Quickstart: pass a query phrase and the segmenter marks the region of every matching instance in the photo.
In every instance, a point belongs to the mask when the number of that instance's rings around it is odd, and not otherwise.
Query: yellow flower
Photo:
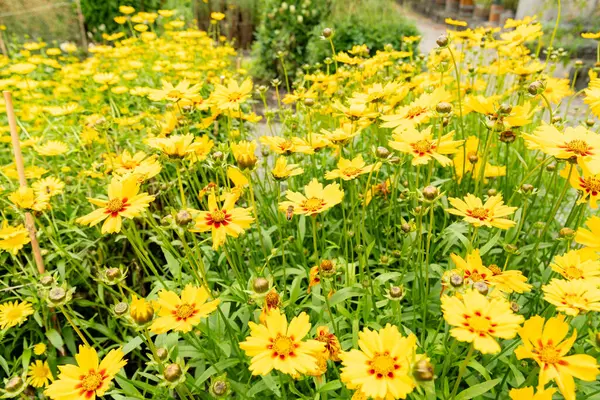
[[[298,164],[288,164],[287,159],[283,156],[279,156],[277,159],[275,164],[271,172],[274,178],[278,180],[284,180],[294,176],[301,175],[304,171]]]
[[[41,195],[54,196],[62,193],[65,185],[60,179],[53,177],[48,177],[37,181],[32,184],[32,188],[37,195]]]
[[[123,6],[119,6],[119,12],[121,12],[123,14],[127,15],[131,14],[135,12],[135,8],[130,6],[122,5]]]
[[[434,114],[436,106],[441,102],[450,101],[452,97],[451,93],[447,92],[444,88],[440,87],[429,93],[425,93],[420,96],[414,101],[407,105],[401,107],[397,110],[397,114],[382,116],[381,119],[385,122],[380,126],[390,128],[395,128],[394,132],[397,133],[413,128],[420,124],[427,123]]]
[[[60,372],[57,380],[52,383],[49,387],[45,389],[44,394],[53,400],[88,400],[103,396],[110,387],[110,385],[116,374],[126,365],[127,361],[123,359],[124,355],[121,348],[110,350],[100,363],[96,350],[90,347],[80,345],[79,352],[75,357],[77,365],[65,365],[57,367]]]
[[[142,24],[137,24],[133,27],[136,31],[141,32],[145,32],[149,29],[148,25]]]
[[[127,21],[127,17],[123,16],[116,16],[118,17],[114,17],[113,19],[117,24],[122,25],[126,23]]]
[[[600,291],[597,280],[587,280],[583,279],[569,280],[552,279],[548,285],[541,286],[544,293],[544,299],[548,302],[556,306],[557,311],[566,313],[566,314],[575,316],[590,311],[600,311]]]
[[[139,151],[132,155],[128,150],[124,150],[121,154],[115,157],[111,157],[106,164],[112,170],[114,174],[122,176],[133,175],[137,175],[140,180],[147,180],[159,174],[162,168],[162,167],[156,156],[152,156],[148,157],[146,153]]]
[[[569,79],[547,78],[544,85],[545,88],[543,93],[550,102],[555,104],[559,103],[562,99],[573,94],[573,92],[570,87],[570,83]]]
[[[39,343],[33,346],[33,350],[34,354],[38,356],[42,355],[46,352],[47,348],[46,344],[42,343]]]
[[[582,170],[583,174],[580,176],[576,168],[572,168],[566,167],[561,171],[560,175],[565,178],[568,178],[572,187],[582,192],[577,204],[582,204],[589,200],[589,204],[592,209],[597,209],[598,205],[597,203],[600,197],[600,169],[594,174],[591,173],[586,164],[582,164]],[[569,170],[571,171],[569,176]]]
[[[511,207],[504,205],[501,194],[489,197],[485,204],[478,198],[471,194],[467,194],[463,200],[456,198],[449,198],[449,203],[455,208],[445,209],[448,213],[464,217],[465,221],[477,227],[485,226],[488,227],[496,227],[502,229],[507,229],[515,225],[515,222],[505,218],[501,218],[514,213],[517,207]]]
[[[18,254],[18,251],[22,249],[24,245],[29,243],[30,239],[29,234],[26,228],[21,224],[14,226],[10,226],[6,220],[4,220],[0,229],[0,249],[7,251],[14,255]]]
[[[519,293],[529,292],[533,286],[526,283],[527,279],[522,273],[521,271],[515,270],[502,270],[496,265],[491,265],[487,268],[494,274],[489,279],[490,284],[499,290],[505,293],[510,293],[514,292]]]
[[[474,180],[478,180],[481,169],[482,161],[482,156],[478,153],[479,143],[479,139],[475,136],[469,136],[465,142],[465,147],[464,151],[459,150],[454,154],[453,161],[455,169],[455,172],[459,182],[466,173],[471,173]],[[504,176],[506,175],[506,166],[494,166],[487,162],[486,163],[483,174],[485,178]]]
[[[256,150],[256,143],[253,141],[241,141],[236,143],[231,143],[231,149],[234,157],[238,165],[242,169],[253,168],[257,162],[257,158],[255,154]]]
[[[446,18],[445,21],[446,24],[454,26],[465,27],[468,25],[467,22],[459,20],[455,20],[451,18]]]
[[[516,336],[518,328],[523,321],[523,317],[512,312],[509,302],[500,297],[489,300],[483,295],[474,290],[470,290],[463,295],[461,299],[444,295],[442,299],[442,309],[445,320],[454,327],[450,330],[451,335],[460,341],[472,343],[475,349],[485,354],[496,354],[502,349],[495,338],[510,339]]]
[[[543,387],[550,381],[555,380],[562,394],[566,400],[576,400],[574,377],[586,381],[595,381],[599,371],[596,359],[590,355],[580,354],[566,356],[577,338],[576,329],[571,337],[565,340],[569,330],[569,324],[564,321],[564,316],[560,315],[546,320],[540,316],[535,316],[526,321],[519,331],[519,335],[524,343],[515,350],[516,357],[520,360],[529,358],[534,359],[540,368],[539,377],[539,387]]]
[[[164,138],[156,137],[147,139],[147,144],[151,147],[159,150],[167,156],[177,158],[182,158],[194,154],[202,145],[202,143],[196,143],[196,138],[191,134],[187,134],[185,135],[174,135]]]
[[[600,251],[600,217],[596,216],[591,216],[585,223],[590,230],[579,228],[576,233],[575,240],[578,243],[588,247],[591,251]]]
[[[583,32],[582,34],[581,32],[581,37],[585,39],[593,39],[597,40],[600,39],[600,32],[594,32],[596,33],[590,32]]]
[[[36,360],[35,362],[30,364],[28,370],[28,380],[30,384],[34,387],[38,388],[47,386],[51,382],[55,380],[51,372],[47,361]]]
[[[594,132],[587,130],[584,126],[571,127],[567,127],[563,133],[559,132],[557,128],[552,125],[544,124],[536,129],[533,134],[523,134],[528,148],[536,150],[541,150],[548,155],[553,156],[559,159],[567,159],[576,158],[579,165],[586,168],[593,174],[600,173],[600,136]]]
[[[220,84],[217,84],[214,91],[210,97],[211,102],[218,106],[219,109],[224,110],[231,110],[235,111],[239,110],[239,106],[247,99],[249,98],[253,88],[252,81],[247,78],[240,86],[236,81],[232,80],[227,87]]]
[[[36,152],[41,155],[46,156],[54,156],[63,154],[67,152],[68,148],[67,144],[61,141],[48,141],[43,145],[35,147]]]
[[[342,361],[341,380],[350,389],[355,389],[367,398],[384,399],[393,399],[404,398],[415,389],[416,383],[412,375],[411,366],[415,361],[416,355],[416,338],[414,334],[404,337],[400,334],[397,327],[388,324],[377,332],[366,328],[358,334],[358,343],[359,349],[352,349],[339,355]]]
[[[326,173],[325,178],[329,180],[335,179],[352,180],[363,174],[371,173],[378,170],[382,166],[379,162],[368,166],[363,159],[362,155],[359,155],[351,160],[341,157],[337,164],[338,169]]]
[[[288,139],[282,137],[274,136],[261,136],[259,139],[260,143],[269,147],[273,151],[277,154],[288,155],[294,153],[313,154],[314,150],[303,140],[299,138],[295,137]]]
[[[19,208],[27,210],[28,209],[36,211],[42,211],[46,209],[50,208],[48,201],[49,200],[49,196],[45,194],[39,193],[36,194],[32,188],[22,187],[13,192],[9,195],[9,200],[15,204]]]
[[[236,207],[234,206],[238,196],[233,193],[228,193],[221,207],[218,205],[216,199],[215,194],[211,193],[208,198],[208,211],[195,211],[194,225],[189,231],[196,232],[201,232],[212,231],[213,249],[217,250],[221,245],[225,243],[227,236],[237,237],[249,228],[254,219],[248,209]]]
[[[178,11],[176,10],[171,10],[161,9],[157,11],[160,16],[167,18],[172,17]]]
[[[119,76],[113,73],[98,73],[93,76],[93,80],[97,83],[104,85],[113,85],[119,82]]]
[[[335,144],[343,145],[344,144],[349,143],[351,139],[358,135],[362,131],[361,128],[356,127],[354,123],[342,123],[340,127],[334,130],[330,131],[321,128],[321,133],[330,141]]]
[[[138,324],[142,325],[147,323],[151,321],[154,315],[154,310],[151,303],[142,297],[139,298],[133,293],[130,305],[130,315],[133,320]]]
[[[25,301],[21,302],[20,303],[16,301],[12,302],[11,301],[0,304],[0,329],[4,330],[21,324],[26,321],[27,317],[35,312],[34,311],[30,303]]]
[[[600,261],[598,260],[599,256],[594,252],[587,249],[582,249],[578,250],[571,250],[564,254],[559,256],[556,256],[550,265],[553,270],[561,275],[568,280],[572,280],[583,279],[591,281],[594,280],[598,281],[600,277]]]
[[[456,141],[452,140],[454,133],[453,131],[438,138],[433,137],[431,125],[426,128],[426,129],[420,132],[413,128],[407,130],[401,133],[394,133],[393,140],[389,142],[390,147],[403,153],[412,155],[412,165],[423,165],[429,163],[430,159],[435,159],[443,166],[447,166],[451,164],[452,160],[444,155],[457,153],[463,141],[462,140]]]
[[[344,197],[344,193],[340,188],[339,184],[335,183],[327,185],[324,189],[322,184],[315,178],[305,187],[305,195],[287,190],[286,195],[288,201],[284,201],[279,204],[279,209],[284,212],[288,212],[288,208],[292,208],[293,214],[298,214],[303,215],[314,216],[327,210],[340,203]]]
[[[266,314],[264,325],[249,322],[250,334],[239,346],[248,356],[252,357],[249,369],[253,375],[267,375],[274,369],[283,373],[295,376],[299,374],[307,374],[317,369],[317,355],[322,353],[325,347],[323,343],[311,339],[303,341],[304,337],[309,333],[311,326],[308,315],[303,312],[288,323],[284,314],[275,309]]]
[[[212,12],[210,15],[211,19],[218,21],[220,21],[224,19],[226,15],[220,12]]]
[[[92,226],[104,221],[102,228],[102,233],[117,233],[121,231],[122,225],[122,217],[128,218],[132,219],[140,215],[156,197],[143,193],[139,193],[140,188],[137,176],[134,175],[121,180],[115,177],[111,181],[108,187],[108,200],[88,198],[88,202],[100,207],[91,213],[77,219],[77,223]]]
[[[591,83],[590,86],[586,89],[584,91],[585,94],[584,103],[588,105],[596,117],[600,116],[600,87],[591,87]]]
[[[509,395],[511,400],[552,400],[553,395],[557,389],[552,388],[546,389],[538,389],[537,393],[534,394],[534,387],[526,387],[521,389],[510,389]]]
[[[220,302],[218,299],[208,302],[209,294],[204,287],[197,287],[189,284],[182,290],[180,298],[175,292],[163,290],[158,293],[158,299],[157,303],[160,308],[158,312],[158,317],[152,323],[150,327],[150,331],[156,334],[164,333],[172,330],[185,333],[190,331],[211,313],[215,311]]]
[[[19,63],[15,64],[10,65],[10,71],[17,74],[21,75],[25,75],[30,73],[34,71],[37,67],[35,64],[29,63]]]
[[[148,96],[149,100],[158,101],[167,100],[176,103],[182,100],[193,100],[197,96],[201,88],[198,84],[191,86],[189,81],[185,80],[181,81],[175,86],[163,79],[161,89],[153,90]]]

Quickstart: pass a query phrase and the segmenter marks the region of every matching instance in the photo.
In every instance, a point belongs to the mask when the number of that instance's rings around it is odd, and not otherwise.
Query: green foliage
[[[415,25],[402,16],[399,9],[391,2],[383,0],[367,0],[355,3],[350,7],[346,2],[338,2],[331,15],[313,30],[313,40],[309,43],[307,55],[309,63],[322,62],[325,58],[331,56],[331,47],[327,40],[317,40],[326,26],[335,30],[333,39],[336,52],[351,50],[352,46],[365,44],[369,48],[372,56],[378,50],[382,50],[386,44],[390,44],[396,49],[402,49],[402,37],[418,35],[419,33]]]
[[[253,54],[255,61],[253,68],[253,73],[256,78],[264,80],[272,79],[277,76],[284,77],[284,72],[281,62],[278,58],[278,52],[284,52],[287,72],[292,78],[300,66],[306,62],[306,47],[313,37],[312,33],[313,29],[322,19],[324,15],[328,15],[331,7],[331,0],[291,0],[287,1],[277,0],[266,0],[263,5],[261,23],[256,35],[256,41],[253,47]]]

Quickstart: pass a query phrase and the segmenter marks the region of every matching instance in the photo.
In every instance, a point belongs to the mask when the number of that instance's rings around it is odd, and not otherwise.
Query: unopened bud
[[[488,188],[487,195],[491,197],[492,196],[493,196],[497,195],[498,191],[495,189],[494,188],[490,188],[489,190]]]
[[[550,164],[546,166],[546,170],[549,172],[551,172],[555,171],[556,167],[556,164]]]
[[[404,292],[402,288],[398,286],[391,286],[389,290],[389,296],[396,299],[400,298],[403,296]]]
[[[156,350],[156,354],[159,360],[163,361],[167,359],[169,354],[167,349],[162,347]]]
[[[511,309],[514,313],[518,313],[520,310],[520,306],[514,301],[510,303],[510,307]]]
[[[48,298],[54,303],[58,303],[62,301],[66,298],[67,293],[66,292],[63,288],[59,287],[55,287],[50,290],[48,294]]]
[[[49,275],[45,275],[40,278],[40,283],[44,286],[48,287],[52,285],[54,283],[54,279],[53,276]]]
[[[535,96],[540,93],[544,91],[543,85],[541,81],[534,81],[529,85],[528,89],[527,89],[530,95]]]
[[[212,158],[217,161],[218,161],[224,158],[224,153],[220,151],[216,151],[212,154]]]
[[[185,226],[189,224],[192,220],[192,216],[190,212],[186,210],[180,210],[177,214],[175,218],[176,223],[180,226]]]
[[[526,193],[528,193],[532,192],[534,188],[533,185],[525,183],[521,186],[521,190]]]
[[[559,232],[559,236],[562,238],[572,239],[575,235],[575,231],[572,229],[567,227],[563,227]]]
[[[469,153],[467,157],[470,163],[472,164],[476,164],[479,160],[479,158],[477,154],[475,153]]]
[[[107,269],[105,275],[106,273],[106,277],[110,280],[114,280],[119,279],[122,275],[121,269],[113,267]]]
[[[406,223],[403,223],[401,226],[402,231],[405,233],[409,233],[411,231],[411,227],[410,224]]]
[[[253,284],[253,288],[255,292],[261,294],[266,292],[269,288],[269,282],[266,278],[262,277],[259,277],[254,280]]]
[[[24,383],[22,378],[19,376],[15,376],[10,379],[6,382],[5,389],[8,392],[15,392],[19,391],[22,387]]]
[[[430,185],[430,186],[425,187],[422,191],[423,196],[428,200],[432,200],[436,198],[439,194],[439,190],[435,187]]]
[[[391,153],[390,152],[386,147],[380,146],[378,148],[377,146],[376,153],[377,157],[380,158],[384,159],[389,157]]]
[[[448,45],[449,41],[447,35],[443,34],[437,38],[436,43],[439,47],[445,47]]]
[[[483,295],[487,295],[489,291],[489,288],[487,284],[481,281],[480,281],[473,283],[473,288]]]
[[[126,314],[129,308],[129,306],[127,303],[123,302],[118,302],[120,303],[115,304],[113,308],[116,315],[120,316]]]
[[[322,32],[323,37],[328,38],[330,38],[332,36],[333,32],[334,31],[330,28],[324,28]]]
[[[181,376],[182,375],[182,371],[181,367],[177,364],[173,363],[166,366],[163,375],[165,379],[169,382],[174,382],[178,380]]]
[[[457,287],[461,286],[462,285],[464,281],[463,277],[457,274],[452,274],[450,277],[450,282],[452,286]]]
[[[315,102],[314,99],[310,98],[305,98],[304,101],[304,105],[308,107],[310,107],[314,106]]]
[[[432,363],[427,359],[422,359],[416,363],[414,371],[414,376],[417,380],[422,381],[429,381],[433,380],[434,376],[434,369]]]
[[[447,102],[439,102],[436,107],[436,111],[439,113],[446,114],[451,112],[452,110],[452,104],[451,104]]]
[[[506,115],[511,113],[512,111],[512,106],[508,104],[502,104],[499,109],[499,113],[504,114]]]

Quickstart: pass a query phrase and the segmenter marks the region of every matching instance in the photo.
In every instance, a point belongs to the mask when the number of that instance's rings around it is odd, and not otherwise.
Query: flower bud
[[[488,188],[487,195],[491,197],[492,196],[498,195],[496,194],[498,193],[496,189],[492,188],[490,188],[489,190]]]
[[[439,102],[436,107],[436,111],[441,114],[446,114],[451,112],[452,110],[452,104],[447,102]]]
[[[212,396],[216,398],[222,398],[227,397],[230,391],[230,385],[226,378],[226,374],[222,375],[212,379],[211,384],[209,388],[209,391]]]
[[[572,229],[567,227],[563,227],[559,232],[559,237],[568,239],[572,239],[575,235],[575,231]]]
[[[160,361],[163,361],[167,359],[169,355],[169,353],[167,349],[163,347],[156,349],[156,355]]]
[[[423,187],[422,193],[425,199],[430,200],[434,200],[439,194],[439,190],[435,187],[430,185],[424,188]]]
[[[450,282],[452,286],[457,287],[462,286],[462,285],[464,281],[463,277],[457,274],[452,274],[450,277]]]
[[[189,224],[192,220],[192,216],[189,211],[185,210],[180,210],[177,214],[175,218],[176,223],[180,226],[185,226]]]
[[[402,287],[397,286],[393,286],[389,288],[389,296],[394,299],[399,299],[403,297],[404,293],[404,291]]]
[[[419,381],[429,381],[433,380],[434,376],[434,370],[433,366],[429,360],[430,359],[420,359],[416,364],[414,370],[414,377]]]
[[[59,303],[66,299],[67,293],[62,287],[54,287],[49,291],[48,296],[49,300],[53,302],[54,303]]]
[[[485,296],[489,292],[489,288],[487,284],[485,282],[479,281],[480,282],[475,282],[473,285],[473,289],[477,290],[480,293]]]
[[[324,28],[322,32],[323,37],[328,38],[330,38],[332,36],[333,32],[334,31],[330,28]]]
[[[600,347],[600,332],[597,332],[596,335],[595,339],[596,343],[597,346]]]
[[[500,135],[499,140],[504,143],[511,143],[515,141],[516,140],[516,136],[514,132],[510,130],[508,130],[500,133]]]
[[[254,280],[252,287],[253,285],[253,290],[257,293],[261,294],[266,292],[269,288],[269,282],[266,278],[262,277],[259,277]]]
[[[499,109],[498,112],[501,114],[507,115],[511,113],[512,111],[512,106],[508,104],[502,104]]]
[[[521,190],[525,193],[529,193],[533,191],[534,188],[533,185],[525,183],[521,186]]]
[[[130,306],[126,303],[124,302],[120,302],[116,304],[115,304],[113,308],[114,311],[117,316],[119,316],[123,315],[128,311],[129,307]]]
[[[24,384],[24,383],[23,379],[19,376],[14,376],[7,381],[5,386],[5,390],[10,393],[13,393],[18,391],[22,389]]]
[[[386,147],[380,146],[376,148],[376,154],[378,158],[384,159],[389,157],[391,153],[390,152]]]
[[[518,313],[520,311],[520,307],[516,302],[512,301],[510,304],[510,306],[511,310],[515,313]]]
[[[315,105],[315,100],[311,98],[305,98],[304,101],[304,105],[307,107],[311,107]]]
[[[45,275],[40,278],[40,280],[39,280],[41,285],[47,287],[51,286],[54,282],[54,280],[53,276],[49,275]]]
[[[578,68],[584,67],[583,66],[583,61],[581,60],[576,60],[575,63],[575,67]]]
[[[163,375],[165,379],[169,382],[174,382],[178,380],[181,376],[182,375],[182,371],[181,367],[177,364],[175,363],[171,363],[165,367]]]
[[[403,253],[399,250],[393,250],[392,252],[392,256],[395,258],[400,258],[402,254]],[[410,230],[410,227],[409,228]]]
[[[594,126],[595,122],[593,119],[587,119],[585,122],[588,127],[590,127]]]
[[[479,158],[477,154],[473,152],[472,152],[467,155],[468,161],[472,164],[476,164],[479,160]]]
[[[550,164],[546,166],[546,171],[550,172],[554,172],[556,168],[556,164]]]
[[[122,273],[120,269],[119,268],[111,267],[112,268],[108,268],[105,273],[106,278],[110,281],[113,281],[119,279],[122,275]]]
[[[518,252],[518,247],[512,244],[505,244],[504,247],[503,247],[506,252],[510,254],[517,254]]]
[[[334,265],[332,261],[330,260],[322,260],[320,266],[320,270],[325,273],[333,271],[334,267]]]
[[[447,35],[443,34],[437,38],[436,43],[439,47],[445,47],[448,45],[449,41]]]
[[[543,85],[541,81],[533,81],[528,87],[528,89],[527,89],[530,95],[535,96],[540,93],[544,91]]]

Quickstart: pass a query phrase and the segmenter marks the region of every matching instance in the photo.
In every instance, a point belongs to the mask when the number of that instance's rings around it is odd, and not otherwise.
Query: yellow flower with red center
[[[552,400],[553,395],[557,390],[553,388],[545,389],[540,389],[534,394],[534,387],[526,387],[519,389],[510,389],[509,395],[511,400]]]
[[[600,264],[599,257],[597,253],[588,249],[581,249],[577,250],[571,250],[564,254],[559,256],[556,256],[550,266],[556,272],[562,275],[565,279],[570,280],[584,279],[587,280],[599,280],[600,276]]]
[[[170,157],[177,158],[183,158],[187,156],[195,155],[196,151],[203,146],[203,142],[198,142],[198,138],[191,134],[184,135],[173,135],[165,138],[157,137],[147,139],[147,144],[151,147],[159,150],[164,154]]]
[[[234,80],[231,81],[227,87],[220,84],[217,84],[214,91],[210,97],[210,101],[214,104],[221,110],[230,110],[237,111],[239,110],[239,106],[249,98],[252,91],[253,85],[251,79],[247,79],[240,85]]]
[[[591,311],[600,311],[600,291],[597,280],[588,280],[584,279],[570,280],[552,279],[549,284],[542,286],[542,290],[544,293],[544,300],[556,306],[557,311],[575,316]]]
[[[596,216],[592,216],[586,221],[586,225],[589,229],[579,228],[576,233],[575,237],[575,241],[580,244],[584,245],[592,251],[600,251],[600,217]]]
[[[455,208],[445,209],[448,213],[464,217],[465,221],[477,227],[485,226],[488,227],[496,227],[502,229],[507,229],[515,225],[515,222],[503,217],[513,214],[517,208],[504,205],[501,194],[489,197],[485,203],[480,199],[471,194],[467,194],[463,200],[456,198],[449,198],[449,203]]]
[[[330,333],[328,326],[321,326],[316,328],[316,334],[315,338],[316,340],[325,344],[324,352],[326,359],[334,361],[340,361],[341,346],[339,341],[335,334]]]
[[[579,354],[566,356],[577,338],[577,331],[575,330],[570,338],[565,339],[569,330],[569,324],[564,321],[564,316],[560,315],[546,320],[540,316],[535,316],[527,320],[519,331],[519,335],[524,343],[515,350],[515,354],[519,360],[532,358],[540,366],[539,379],[539,387],[543,387],[550,381],[556,381],[560,391],[566,400],[576,400],[574,377],[586,381],[595,381],[599,371],[597,361],[592,355]]]
[[[510,303],[502,298],[495,298],[490,300],[475,290],[470,290],[463,295],[461,299],[444,295],[442,299],[442,309],[445,320],[455,328],[450,329],[450,334],[460,341],[472,343],[475,349],[483,353],[490,354],[497,353],[502,349],[495,338],[510,339],[516,336],[518,328],[523,321],[523,316],[515,315],[511,309]]]
[[[132,219],[141,215],[144,210],[148,207],[155,197],[143,192],[139,194],[140,188],[139,181],[137,176],[133,175],[121,180],[115,177],[111,181],[108,187],[108,200],[88,198],[88,202],[100,207],[91,213],[76,220],[79,224],[94,226],[103,221],[102,233],[117,233],[121,231],[122,225],[122,218],[127,218]]]
[[[398,108],[397,113],[393,115],[387,115],[380,117],[384,122],[381,126],[387,128],[394,128],[394,132],[399,134],[406,130],[412,130],[421,124],[427,123],[434,114],[436,106],[441,102],[451,101],[452,97],[451,93],[447,91],[442,87],[438,87],[430,93],[424,93],[414,101],[407,105]]]
[[[171,291],[163,290],[158,293],[157,305],[161,308],[158,312],[158,317],[154,319],[149,328],[152,333],[159,334],[171,331],[181,332],[185,333],[190,331],[211,313],[215,311],[220,301],[219,299],[207,302],[209,298],[209,294],[204,287],[198,287],[188,284],[183,290],[180,297],[175,293]]]
[[[294,153],[313,154],[314,150],[303,140],[297,137],[293,137],[289,139],[277,136],[261,136],[259,139],[260,143],[269,147],[273,151],[277,154],[288,155]]]
[[[455,172],[459,182],[461,181],[463,176],[468,173],[471,173],[474,180],[478,180],[481,172],[482,158],[478,152],[479,144],[479,139],[475,136],[469,136],[465,142],[465,147],[464,151],[459,151],[454,154],[453,161]],[[506,166],[494,166],[487,162],[486,162],[483,174],[485,178],[504,176],[506,175]]]
[[[568,178],[572,187],[582,192],[577,204],[581,204],[588,201],[591,208],[595,209],[598,208],[598,202],[600,195],[600,170],[595,175],[591,173],[586,164],[581,164],[583,174],[581,176],[575,167],[567,167],[561,171],[560,175],[565,178]]]
[[[344,193],[340,188],[339,184],[335,183],[324,186],[315,178],[308,184],[305,188],[305,195],[297,192],[289,191],[286,192],[286,197],[288,201],[284,201],[279,204],[279,209],[284,212],[288,212],[291,207],[292,214],[301,215],[314,216],[327,210],[340,203],[344,197]]]
[[[412,165],[421,165],[429,163],[430,159],[434,159],[444,166],[449,166],[453,161],[445,155],[457,153],[463,142],[462,140],[456,141],[452,140],[454,133],[453,131],[438,138],[433,135],[431,125],[421,132],[413,128],[407,130],[401,133],[397,133],[393,135],[393,139],[389,143],[390,147],[403,153],[412,155]]]
[[[161,172],[162,167],[156,156],[149,156],[145,153],[141,151],[131,154],[128,150],[124,150],[122,153],[114,157],[110,157],[106,164],[110,171],[117,175],[124,176],[131,174],[138,175],[142,180],[147,180],[157,175]]]
[[[536,150],[540,150],[549,155],[561,159],[568,159],[575,158],[578,164],[586,168],[593,174],[600,173],[600,136],[582,126],[572,127],[568,127],[561,133],[554,125],[543,124],[535,130],[533,134],[523,134],[528,148]]]
[[[355,126],[355,124],[348,122],[342,123],[340,127],[334,130],[330,131],[323,129],[320,131],[328,140],[334,144],[338,145],[342,145],[350,142],[350,140],[359,134],[363,130],[359,127]]]
[[[361,175],[378,171],[382,164],[378,162],[374,164],[368,165],[366,163],[363,159],[362,155],[359,155],[351,160],[341,157],[337,164],[337,169],[330,171],[325,174],[326,179],[330,180],[339,178],[346,181],[354,179]]]
[[[35,193],[34,189],[26,187],[21,187],[13,192],[8,196],[9,200],[18,207],[25,210],[42,211],[50,208],[49,200],[50,196],[44,193]]]
[[[237,237],[249,228],[254,219],[247,208],[234,207],[238,197],[235,193],[228,193],[221,207],[217,202],[215,194],[211,193],[208,197],[208,211],[194,211],[194,226],[189,230],[193,232],[212,232],[213,249],[217,250],[221,245],[225,243],[227,236]]]
[[[58,379],[44,390],[44,394],[53,400],[88,400],[103,396],[110,387],[111,382],[119,371],[126,365],[127,361],[123,359],[124,355],[121,348],[111,350],[100,362],[96,350],[90,347],[81,345],[79,348],[79,353],[74,357],[78,365],[63,365],[58,367],[59,371]]]
[[[318,341],[310,339],[305,341],[303,339],[310,331],[311,326],[307,313],[302,313],[288,323],[285,315],[278,310],[274,310],[266,315],[264,325],[249,322],[250,334],[245,341],[240,343],[240,347],[248,356],[252,357],[249,369],[253,375],[268,375],[273,369],[286,374],[293,375],[312,373],[317,370],[318,364],[317,356],[323,352],[325,345]]]
[[[407,337],[403,337],[396,326],[388,324],[377,332],[366,328],[358,334],[358,343],[359,349],[353,349],[340,355],[342,363],[340,379],[350,389],[354,389],[364,394],[367,398],[371,397],[377,399],[393,399],[404,398],[415,389],[416,383],[412,373],[412,366],[416,357],[416,337],[412,334]]]

